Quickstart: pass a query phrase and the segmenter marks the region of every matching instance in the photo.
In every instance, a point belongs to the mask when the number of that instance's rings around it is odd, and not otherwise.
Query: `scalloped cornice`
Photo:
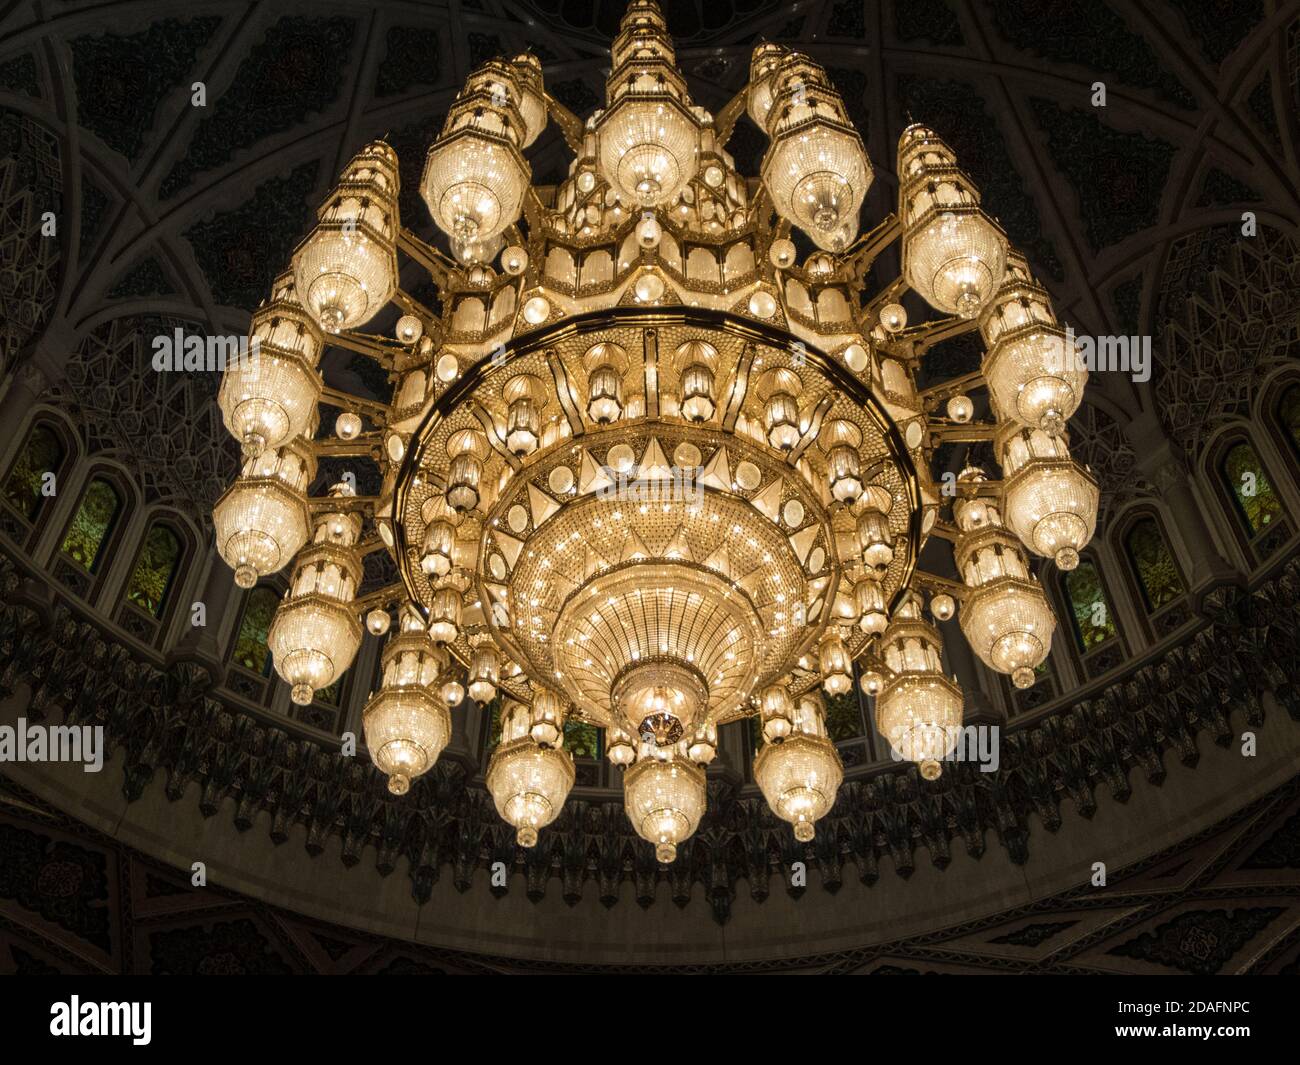
[[[262,811],[269,815],[272,840],[284,840],[294,823],[306,826],[308,852],[319,856],[331,836],[340,838],[343,864],[352,866],[373,846],[377,870],[386,875],[405,863],[415,901],[424,903],[447,869],[457,890],[468,891],[474,872],[498,860],[525,873],[529,898],[541,899],[557,880],[563,899],[576,903],[592,881],[604,906],[614,906],[625,882],[641,907],[652,905],[661,879],[676,905],[685,906],[699,884],[719,924],[726,921],[742,878],[757,901],[767,896],[770,873],[799,859],[819,869],[824,890],[835,892],[853,867],[862,883],[874,883],[886,856],[903,878],[914,870],[919,846],[941,870],[957,846],[978,858],[993,837],[1013,864],[1028,860],[1029,818],[1035,813],[1051,832],[1063,826],[1068,808],[1090,818],[1100,789],[1126,801],[1133,771],[1159,785],[1169,756],[1195,767],[1202,734],[1223,747],[1233,742],[1238,726],[1262,727],[1266,692],[1300,722],[1300,558],[1294,558],[1253,593],[1230,585],[1213,589],[1202,603],[1205,626],[1097,694],[1004,733],[1000,772],[988,775],[959,762],[936,783],[924,782],[909,764],[849,780],[813,844],[798,844],[761,801],[723,778],[710,778],[708,813],[678,862],[661,869],[648,846],[635,838],[617,800],[572,802],[535,849],[522,851],[493,812],[490,798],[465,764],[444,760],[399,802],[387,796],[379,774],[369,764],[255,720],[214,697],[209,672],[194,662],[176,661],[162,668],[58,602],[49,610],[25,598],[20,567],[0,554],[0,699],[29,684],[28,717],[41,720],[60,709],[66,724],[103,724],[110,745],[125,754],[123,792],[133,802],[155,774],[165,773],[167,798],[179,801],[192,783],[200,784],[200,811],[208,818],[233,799],[235,826],[246,831]]]

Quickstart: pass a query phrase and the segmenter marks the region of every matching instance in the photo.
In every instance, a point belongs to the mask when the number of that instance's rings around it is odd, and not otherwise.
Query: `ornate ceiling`
[[[213,4],[192,15],[156,1],[64,5],[53,21],[41,22],[32,3],[12,4],[0,22],[0,124],[6,148],[0,191],[11,217],[54,209],[65,222],[57,247],[6,226],[6,260],[25,264],[0,279],[4,313],[3,358],[10,365],[52,317],[60,319],[59,342],[78,349],[84,369],[65,382],[97,439],[135,455],[152,490],[188,504],[201,519],[231,473],[233,447],[212,430],[208,383],[120,380],[119,368],[142,365],[139,337],[179,319],[218,332],[241,331],[342,163],[364,140],[387,134],[403,160],[404,220],[423,233],[433,231],[415,191],[425,148],[469,68],[495,53],[533,49],[557,98],[581,113],[598,101],[618,0],[465,0],[459,3],[370,5],[342,0],[323,12],[302,3]],[[1153,333],[1162,365],[1146,387],[1099,374],[1078,423],[1084,457],[1123,480],[1133,465],[1121,436],[1124,423],[1154,409],[1184,447],[1251,388],[1249,372],[1228,396],[1206,386],[1228,367],[1244,369],[1295,341],[1295,307],[1276,291],[1294,247],[1279,236],[1300,222],[1296,115],[1300,81],[1300,5],[1259,1],[1228,5],[1046,5],[1024,2],[814,0],[792,5],[738,1],[666,5],[691,84],[706,106],[720,107],[744,81],[751,44],[761,38],[797,43],[826,64],[849,103],[879,171],[866,209],[883,214],[896,196],[893,143],[910,116],[922,117],[952,143],[980,180],[986,200],[1080,333]],[[553,127],[532,153],[535,175],[560,176],[567,152]],[[1219,318],[1219,335],[1190,340],[1178,324],[1195,312],[1196,296]],[[743,168],[754,173],[762,136],[745,121],[730,144]],[[1263,235],[1253,250],[1227,246],[1245,208],[1256,212]],[[337,354],[328,375],[353,382],[370,370],[363,360]],[[1107,83],[1107,107],[1090,106],[1091,84]],[[1242,306],[1251,307],[1252,336],[1239,336]],[[190,105],[196,81],[206,85],[207,106]],[[1227,292],[1209,279],[1218,270],[1235,279]],[[114,366],[111,384],[97,364]]]
[[[1180,843],[1126,869],[1105,888],[1069,891],[943,930],[846,950],[828,950],[793,960],[687,966],[529,963],[512,957],[435,948],[322,922],[216,886],[197,893],[184,875],[57,811],[19,788],[0,786],[0,970],[20,975],[103,973],[183,975],[593,973],[638,972],[859,974],[871,975],[972,974],[1070,975],[1128,973],[1157,975],[1300,974],[1300,906],[1293,881],[1300,864],[1300,789],[1295,781]]]
[[[41,4],[20,0],[0,13],[1,371],[39,364],[60,403],[75,412],[89,450],[115,454],[136,470],[148,501],[169,501],[206,528],[212,504],[233,476],[238,450],[220,428],[214,377],[153,374],[146,338],[180,325],[207,333],[241,332],[344,162],[364,141],[386,134],[403,162],[403,221],[429,238],[434,230],[415,189],[425,150],[470,68],[499,52],[535,51],[556,98],[580,114],[598,103],[622,0],[452,0],[446,3],[272,0],[187,6],[152,0]],[[686,76],[704,105],[720,108],[745,81],[752,44],[763,37],[797,45],[824,63],[844,95],[878,170],[866,211],[877,217],[895,206],[894,142],[910,118],[923,119],[954,146],[998,217],[1078,332],[1153,335],[1157,362],[1148,384],[1099,373],[1071,427],[1076,450],[1108,487],[1103,508],[1154,492],[1142,468],[1149,424],[1189,458],[1218,423],[1247,411],[1267,369],[1300,355],[1295,232],[1300,220],[1300,0],[1244,0],[1235,4],[1105,3],[1050,5],[1024,0],[803,0],[664,3]],[[308,931],[262,904],[223,896],[230,918],[176,916],[159,868],[40,810],[0,824],[0,852],[20,848],[0,928],[17,966],[146,970],[191,951],[218,967],[314,969],[471,965],[329,930]],[[1244,841],[1242,820],[1216,819],[1226,841],[1217,859],[1165,874],[1190,905],[1156,905],[1151,871],[1136,894],[1117,886],[1116,906],[1134,920],[1102,930],[1094,906],[1064,897],[993,926],[823,959],[843,971],[994,969],[1102,971],[1122,957],[1193,972],[1294,966],[1293,911],[1251,899],[1263,888],[1247,879],[1239,897],[1215,892],[1237,868],[1295,868],[1294,795],[1286,791],[1256,811],[1278,820],[1270,867]],[[950,843],[995,835],[1015,860],[1031,812],[1055,827],[1062,795],[1086,812],[1090,790],[1191,744],[1202,728],[1221,738],[1213,710],[1166,690],[1169,704],[1148,698],[1188,657],[1081,704],[1024,739],[1014,785],[994,798],[955,786],[940,814],[913,795],[878,795],[850,857],[862,870],[888,855],[901,872],[919,841],[938,865]],[[73,880],[79,856],[48,872],[50,849],[67,846],[114,883],[86,904],[123,929],[113,947],[95,956],[55,914],[36,938],[15,930],[12,908]],[[222,794],[219,748],[248,725],[220,719],[197,703],[206,723],[188,741],[166,729],[131,753],[140,788],[156,769]],[[383,389],[371,362],[334,350],[324,363],[327,382],[359,391]],[[712,866],[714,908],[728,906],[753,857],[726,854]],[[1188,654],[1203,687],[1222,681],[1225,628]],[[559,178],[568,153],[553,127],[529,153],[538,179]],[[730,143],[741,170],[756,173],[762,137],[745,119]],[[465,862],[446,819],[418,838],[446,860]],[[957,372],[979,359],[967,338],[939,347],[930,358]],[[1113,719],[1097,752],[1082,755],[1070,744],[1101,718]],[[125,673],[104,672],[122,691],[140,681],[121,653],[104,651]],[[259,748],[270,795],[283,748]],[[61,219],[57,240],[41,239],[36,221],[47,210]],[[3,648],[4,663],[39,660],[37,646]],[[1239,240],[1243,210],[1258,216],[1259,236]],[[403,837],[420,897],[419,845]],[[1186,843],[1188,863],[1211,846],[1204,832]],[[1106,82],[1107,107],[1090,106],[1093,82]],[[205,85],[206,107],[191,106],[195,82]],[[368,825],[373,811],[334,811]],[[1282,945],[1256,956],[1257,935]]]

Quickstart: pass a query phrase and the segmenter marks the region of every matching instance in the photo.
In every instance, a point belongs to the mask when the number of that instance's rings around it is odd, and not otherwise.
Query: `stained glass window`
[[[562,746],[575,758],[600,759],[603,751],[603,730],[597,726],[575,718],[565,721]],[[490,753],[498,746],[501,740],[501,698],[497,697],[484,707],[487,727],[486,751]]]
[[[1160,528],[1154,518],[1140,519],[1130,530],[1124,540],[1129,557],[1137,576],[1147,610],[1155,611],[1183,595],[1184,588],[1176,563]]]
[[[825,704],[827,732],[832,741],[838,742],[864,735],[856,692],[852,690],[845,694],[826,697]]]
[[[1283,394],[1278,408],[1279,420],[1283,429],[1287,433],[1292,447],[1300,456],[1300,385],[1292,385]]]
[[[233,658],[237,664],[255,673],[269,675],[271,664],[271,657],[267,642],[269,630],[280,598],[273,589],[264,586],[254,588],[247,596],[234,647]]]
[[[338,707],[340,702],[343,677],[335,679],[332,683],[325,688],[314,692],[313,701],[329,706]]]
[[[1082,652],[1088,652],[1117,635],[1113,614],[1096,567],[1091,561],[1082,560],[1076,569],[1065,574],[1065,585],[1076,642]]]
[[[11,506],[30,521],[34,521],[46,496],[44,489],[46,473],[57,473],[65,456],[65,450],[58,436],[48,425],[36,425],[29,434],[26,443],[14,462],[4,486],[4,496]]]
[[[155,618],[160,617],[181,560],[182,544],[175,532],[164,524],[155,524],[146,536],[129,581],[126,594],[129,601]]]
[[[601,729],[587,722],[573,719],[565,721],[563,747],[575,758],[584,758],[599,759],[601,755]]]
[[[487,734],[486,751],[490,753],[500,743],[502,726],[501,719],[501,697],[497,696],[483,708],[486,716]]]
[[[1252,536],[1260,533],[1282,514],[1282,505],[1254,449],[1248,443],[1242,442],[1230,448],[1225,454],[1221,464],[1221,471],[1226,480],[1239,515]]]
[[[121,510],[121,498],[111,483],[102,478],[95,478],[90,482],[63,539],[61,551],[88,573],[97,572],[104,548]]]

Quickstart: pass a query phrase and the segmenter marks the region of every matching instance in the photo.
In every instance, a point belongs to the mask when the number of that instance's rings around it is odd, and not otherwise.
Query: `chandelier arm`
[[[985,380],[981,371],[975,370],[919,391],[918,395],[927,411],[932,410],[949,398],[968,391],[973,388],[984,386]]]
[[[774,203],[765,184],[760,184],[752,194],[751,206],[750,210],[760,233],[770,232],[773,227],[766,221],[772,214],[776,214],[779,222],[781,218],[780,213],[776,212]]]
[[[313,441],[311,446],[317,456],[372,458],[383,443],[381,434],[377,432],[370,432],[349,440],[338,438],[329,438]]]
[[[439,288],[445,288],[452,283],[455,266],[437,248],[425,242],[405,227],[399,227],[397,239],[397,247],[426,270]]]
[[[542,202],[535,186],[530,185],[525,193],[523,205],[523,214],[530,227],[530,231],[544,231],[550,228],[547,217],[550,212]]]
[[[490,412],[479,402],[475,399],[468,404],[470,411],[479,422],[490,446],[506,463],[512,471],[517,471],[522,468],[522,462],[507,446],[505,441],[501,436],[495,421]]]
[[[974,318],[964,318],[953,316],[907,328],[899,334],[899,341],[911,344],[913,357],[923,356],[929,349],[942,342],[978,329],[978,320]]]
[[[931,592],[940,592],[949,594],[960,601],[970,591],[964,583],[919,569],[915,569],[913,577],[914,583]]]
[[[725,147],[733,134],[735,125],[745,110],[749,99],[750,85],[746,84],[715,116],[714,122],[715,128],[715,143],[720,148]]]
[[[862,331],[867,332],[871,326],[879,320],[881,309],[888,304],[898,302],[901,297],[910,287],[902,276],[896,278],[867,302],[862,310],[861,321]],[[859,284],[866,285],[865,272],[857,280]],[[895,342],[891,341],[885,345],[886,351]]]
[[[545,357],[557,389],[556,396],[575,439],[583,435],[586,429],[581,413],[573,398],[573,385],[567,369],[553,347],[546,350]]]
[[[401,581],[396,581],[384,586],[354,600],[353,605],[358,615],[363,615],[370,610],[376,608],[388,608],[405,600],[407,596],[405,588]]]
[[[1003,494],[1002,490],[1005,482],[1001,479],[992,479],[984,478],[978,481],[958,481],[958,489],[963,500],[979,498],[1001,501]],[[933,530],[954,541],[962,533],[954,525],[937,520]]]
[[[581,119],[544,89],[541,94],[546,106],[547,112],[560,128],[568,147],[580,158],[583,154],[584,124]]]
[[[364,413],[381,425],[387,425],[388,407],[380,402],[363,398],[325,385],[320,392],[320,402],[343,410]]]
[[[427,328],[432,325],[436,326],[439,317],[421,302],[398,286],[395,290],[391,301],[398,305],[404,312],[419,317]]]
[[[379,496],[327,496],[307,498],[306,504],[310,512],[338,513],[356,511],[371,511],[384,501]],[[358,547],[364,554],[384,546],[381,540],[372,541],[375,546],[368,548]]]
[[[776,277],[775,282],[773,286],[780,311],[787,321],[791,320],[791,312],[788,303],[786,293],[786,285],[781,281],[780,276],[784,271],[777,267],[773,266],[771,268]]]
[[[341,331],[330,336],[331,343],[372,359],[391,370],[397,356],[406,352],[406,347],[394,341],[386,341],[373,336],[345,331]]]
[[[961,534],[957,527],[949,522],[940,519],[935,521],[931,529],[931,534],[938,537],[946,540],[955,545],[958,539]]]
[[[894,673],[879,654],[879,640],[877,639],[867,645],[870,649],[861,653],[855,660],[858,665],[863,672],[870,670],[877,672],[887,677],[892,677]]]
[[[953,423],[951,424],[932,424],[929,428],[931,439],[944,442],[973,443],[991,441],[995,438],[997,426],[989,424],[967,424]]]
[[[850,248],[842,255],[842,259],[854,273],[856,279],[863,280],[876,259],[891,243],[902,235],[903,229],[901,219],[892,212],[869,231],[858,238]]]
[[[643,351],[645,400],[647,416],[657,420],[659,416],[659,370],[658,329],[647,329],[642,332],[643,344]]]
[[[786,458],[787,465],[796,466],[799,460],[805,452],[814,442],[819,434],[826,415],[834,404],[836,397],[828,395],[820,401],[810,416],[808,428],[796,446],[789,453]]]
[[[746,344],[736,366],[731,392],[721,418],[722,429],[729,432],[733,430],[749,388],[751,367],[756,353],[752,344]]]
[[[757,239],[765,240],[769,244],[780,237],[789,237],[790,224],[777,212],[775,224],[771,223],[772,209],[770,199],[765,202],[766,190],[761,184],[756,189],[750,190],[750,204],[748,212],[754,226]],[[760,263],[760,276],[770,273],[778,277],[783,272],[769,261],[765,263]],[[784,314],[786,308],[784,297],[784,285],[776,285]]]

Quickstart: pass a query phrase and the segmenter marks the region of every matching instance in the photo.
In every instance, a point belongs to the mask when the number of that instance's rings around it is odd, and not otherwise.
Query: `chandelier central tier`
[[[552,328],[530,331],[446,393],[417,427],[395,484],[393,512],[400,569],[410,597],[436,624],[446,588],[459,579],[474,585],[474,605],[462,608],[450,652],[466,662],[473,658],[473,641],[485,634],[522,671],[498,678],[498,687],[513,699],[530,700],[535,677],[564,693],[577,717],[636,736],[657,716],[656,738],[720,725],[747,714],[759,691],[808,661],[828,629],[855,611],[851,586],[869,576],[886,604],[906,585],[914,565],[921,522],[919,480],[899,430],[865,386],[836,361],[790,334],[718,311],[628,307],[576,316]],[[837,505],[829,486],[835,449],[839,466],[855,471],[864,510],[880,516],[874,530],[889,558],[868,568],[860,561],[854,508]],[[591,394],[592,380],[612,359],[625,406],[616,424],[601,425],[573,397]],[[720,392],[710,419],[683,412],[680,388],[695,360],[706,360]],[[536,437],[523,459],[508,447],[512,408],[523,401],[536,421]],[[789,447],[773,445],[772,409],[783,396],[798,396]],[[462,456],[474,455],[474,510],[450,505]],[[871,634],[853,627],[844,643],[850,658],[864,650]],[[425,566],[430,543],[439,545],[445,566]],[[795,696],[818,683],[811,670],[793,688]]]

